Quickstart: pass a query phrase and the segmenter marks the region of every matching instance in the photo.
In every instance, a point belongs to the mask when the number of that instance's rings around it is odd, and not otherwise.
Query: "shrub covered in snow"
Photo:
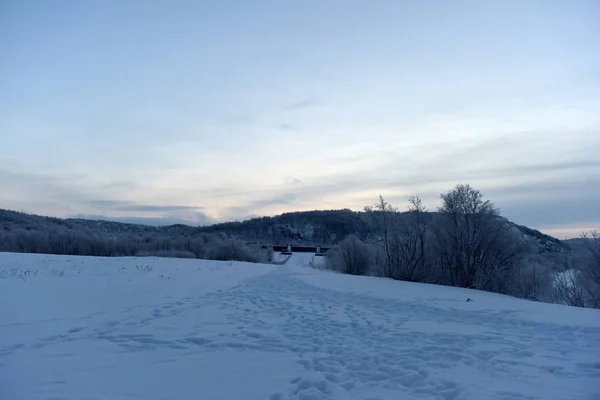
[[[268,262],[269,256],[269,252],[256,245],[248,245],[239,240],[233,239],[225,239],[212,242],[207,252],[206,257],[207,259],[224,261],[234,261],[259,262]]]
[[[327,265],[332,269],[345,273],[355,275],[363,275],[367,274],[373,265],[374,257],[373,249],[368,245],[363,242],[357,237],[353,235],[349,235],[341,243],[330,250],[327,254]]]

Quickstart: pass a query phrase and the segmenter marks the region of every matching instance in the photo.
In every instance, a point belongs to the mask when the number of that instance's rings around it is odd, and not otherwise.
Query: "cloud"
[[[223,124],[228,125],[245,125],[252,122],[254,118],[248,116],[240,115],[226,115],[218,118],[217,121]]]
[[[0,201],[5,204],[15,209],[22,209],[26,210],[32,206],[36,208],[40,205],[52,205],[52,211],[44,211],[47,212],[55,213],[60,209],[64,209],[71,205],[78,203],[87,198],[83,190],[77,186],[86,180],[87,176],[80,174],[66,174],[62,176],[57,176],[50,174],[22,172],[16,172],[0,168],[0,182],[2,182],[2,191],[0,191]]]
[[[308,98],[303,100],[293,103],[284,106],[284,111],[291,111],[303,109],[315,106],[319,104],[319,103],[316,99],[312,98]]]
[[[220,217],[217,222],[238,221],[248,220],[253,218],[260,217],[260,215],[252,213],[245,207],[230,207],[225,210],[224,215]]]
[[[585,177],[584,179],[555,179],[527,184],[509,185],[487,190],[488,196],[500,206],[502,214],[513,221],[529,226],[541,228],[545,226],[565,225],[570,224],[581,226],[592,221],[600,221],[600,208],[597,201],[600,197],[600,174]]]
[[[600,169],[600,161],[590,160],[586,161],[571,161],[563,162],[563,161],[551,163],[546,162],[537,164],[519,165],[497,169],[496,171],[507,173],[507,172],[516,173],[542,172],[567,171],[586,169]],[[490,173],[495,170],[489,170]]]
[[[115,190],[132,190],[138,187],[138,185],[136,182],[128,181],[114,181],[102,185],[103,189],[108,191]]]
[[[286,193],[261,199],[253,200],[237,206],[229,207],[225,209],[223,215],[218,219],[227,221],[236,220],[243,220],[258,217],[269,213],[269,209],[275,206],[288,206],[293,204],[296,199],[296,195],[289,193]]]
[[[530,202],[516,202],[507,204],[501,207],[501,213],[510,220],[523,225],[540,229],[545,226],[564,225],[571,224],[576,226],[583,225],[591,221],[596,221],[600,220],[600,211],[598,211],[597,201],[598,197],[583,196],[582,198],[569,200],[566,207],[565,202],[558,199],[549,199],[546,201],[538,200]]]
[[[303,184],[303,181],[297,178],[292,176],[287,176],[289,177],[285,177],[284,180],[285,184],[290,185],[299,185]]]
[[[265,208],[269,206],[276,205],[282,205],[280,204],[289,205],[295,201],[296,197],[294,194],[286,193],[263,199],[255,200],[247,204],[247,208],[251,209],[260,209]]]
[[[213,224],[215,222],[208,218],[195,220],[175,217],[139,217],[131,216],[111,217],[103,215],[91,214],[77,214],[71,217],[76,218],[95,220],[104,220],[141,225],[158,226],[164,226],[180,224],[192,226],[201,226]]]
[[[169,213],[176,212],[197,212],[204,209],[204,207],[176,205],[157,205],[141,204],[129,201],[109,200],[90,200],[85,202],[92,207],[99,209],[107,209],[111,211],[140,212],[151,212],[158,213],[165,212]]]
[[[282,124],[277,125],[277,128],[281,130],[288,131],[294,130],[296,129],[293,125],[284,123]]]
[[[86,215],[102,219],[106,219],[123,222],[158,226],[175,224],[198,225],[208,225],[216,222],[203,212],[203,207],[180,205],[155,205],[139,203],[130,201],[112,200],[89,200],[85,202],[90,208],[102,211],[103,215],[89,214]]]
[[[179,223],[203,225],[215,222],[203,212],[204,208],[199,206],[175,205],[156,205],[124,200],[108,199],[98,199],[98,193],[102,192],[104,196],[116,197],[122,193],[138,186],[135,182],[118,181],[97,185],[97,189],[86,180],[88,176],[77,174],[58,176],[48,174],[19,172],[15,172],[0,168],[0,180],[3,184],[4,191],[0,194],[0,206],[39,214],[61,216],[85,215],[97,218],[117,220],[127,222],[160,225]],[[98,210],[103,214],[96,214]]]

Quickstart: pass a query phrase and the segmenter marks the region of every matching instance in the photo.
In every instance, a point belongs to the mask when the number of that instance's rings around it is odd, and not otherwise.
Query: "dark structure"
[[[273,245],[272,247],[275,252],[280,252],[283,254],[289,254],[295,252],[314,253],[317,255],[322,255],[330,249],[329,247],[315,246],[310,246],[290,245],[292,246],[284,245]]]

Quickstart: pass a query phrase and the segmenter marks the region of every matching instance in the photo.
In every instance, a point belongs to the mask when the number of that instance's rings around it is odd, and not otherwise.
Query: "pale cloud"
[[[299,185],[303,184],[303,182],[302,180],[292,176],[289,176],[284,178],[284,182],[287,184],[292,185]]]
[[[292,103],[285,106],[284,105],[284,110],[286,111],[290,111],[303,109],[311,107],[313,107],[319,104],[319,103],[316,99],[312,98],[308,98],[303,100]]]
[[[100,214],[77,214],[70,217],[75,218],[98,220],[107,220],[132,224],[158,226],[164,226],[180,224],[191,226],[203,226],[215,223],[215,221],[202,215],[199,215],[186,218],[182,218],[174,216],[144,217],[134,216],[108,216]]]
[[[191,206],[165,205],[138,204],[134,202],[114,200],[90,200],[85,202],[90,206],[97,209],[103,209],[112,211],[135,212],[180,212],[199,211],[203,209],[203,207]]]

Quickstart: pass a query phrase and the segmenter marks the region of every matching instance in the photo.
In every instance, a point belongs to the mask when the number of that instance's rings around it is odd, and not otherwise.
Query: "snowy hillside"
[[[291,399],[439,399],[443,400],[528,399],[600,399],[600,311],[524,301],[486,292],[337,274],[305,267],[312,262],[312,254],[294,255],[283,266],[208,261],[147,258],[101,258],[0,253],[0,399],[23,400],[48,399],[249,399],[278,400]]]

